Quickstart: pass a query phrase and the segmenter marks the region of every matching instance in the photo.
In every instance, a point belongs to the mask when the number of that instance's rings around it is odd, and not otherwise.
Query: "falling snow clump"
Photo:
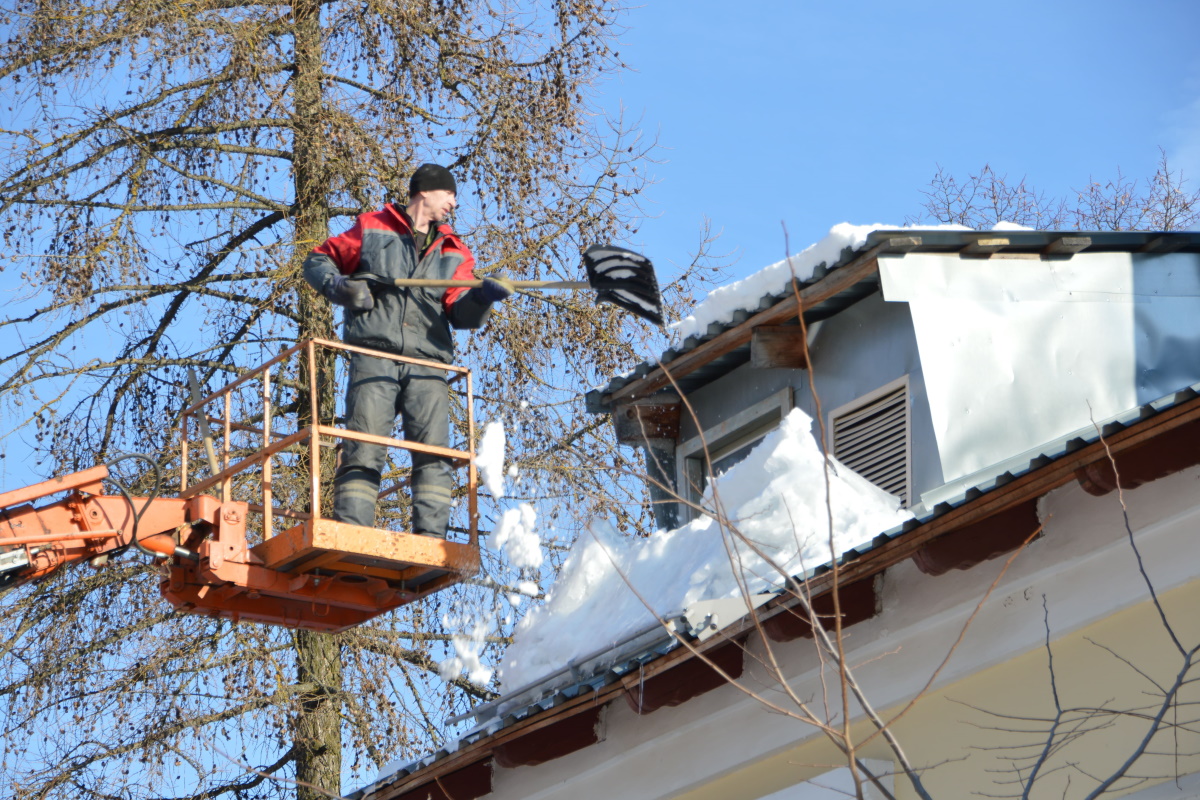
[[[468,679],[477,685],[484,686],[490,682],[493,671],[482,663],[482,653],[485,646],[485,639],[488,629],[487,621],[475,621],[468,634],[452,636],[451,641],[456,654],[439,663],[439,673],[444,680],[452,680],[465,671]]]
[[[544,557],[540,536],[536,533],[536,512],[529,503],[521,503],[517,508],[509,509],[504,512],[500,524],[491,538],[491,545],[498,551],[502,551],[507,557],[510,564],[515,568],[534,570],[542,565]]]
[[[496,421],[486,424],[476,454],[476,464],[483,483],[495,499],[503,498],[505,492],[504,473],[505,441],[505,430],[502,422]]]

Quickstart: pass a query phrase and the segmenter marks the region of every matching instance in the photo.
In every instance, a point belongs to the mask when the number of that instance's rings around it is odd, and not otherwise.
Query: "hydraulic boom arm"
[[[189,557],[193,555],[179,544],[191,529],[187,516],[188,501],[168,498],[141,498],[105,494],[102,481],[110,476],[108,467],[100,466],[20,489],[0,494],[0,586],[12,586],[40,579],[69,564],[87,560],[99,567],[110,553],[135,546],[151,555]],[[35,508],[33,502],[65,491],[70,492],[62,499]]]

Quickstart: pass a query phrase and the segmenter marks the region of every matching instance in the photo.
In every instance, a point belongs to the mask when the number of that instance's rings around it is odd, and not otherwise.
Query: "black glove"
[[[357,312],[370,311],[374,306],[374,300],[366,281],[355,280],[343,275],[335,275],[325,286],[324,294],[333,303],[344,306],[349,310]]]
[[[516,291],[513,285],[502,272],[483,278],[483,284],[479,289],[480,294],[487,303],[494,303],[508,299]]]

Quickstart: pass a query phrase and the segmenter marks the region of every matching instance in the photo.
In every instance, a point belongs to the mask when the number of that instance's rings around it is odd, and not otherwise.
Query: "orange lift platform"
[[[110,471],[103,466],[0,495],[0,586],[37,580],[72,562],[86,560],[99,567],[111,553],[134,547],[155,557],[164,569],[161,592],[180,612],[329,632],[344,630],[475,575],[480,568],[472,386],[469,369],[394,355],[317,338],[300,343],[206,397],[196,397],[182,413],[177,497],[131,497],[122,486],[116,495],[103,492]],[[330,503],[321,481],[323,459],[341,438],[439,455],[467,474],[461,494],[466,504],[465,542],[341,523],[322,516],[321,509]],[[338,351],[445,369],[463,401],[458,418],[466,440],[462,450],[352,432],[320,417],[300,426],[294,415],[278,414],[279,407],[319,408],[321,372],[332,373]],[[35,508],[33,502],[63,492],[67,497]],[[380,492],[381,500],[406,485],[402,481]],[[216,417],[204,410],[218,403],[223,411]],[[294,402],[306,393],[307,404]]]

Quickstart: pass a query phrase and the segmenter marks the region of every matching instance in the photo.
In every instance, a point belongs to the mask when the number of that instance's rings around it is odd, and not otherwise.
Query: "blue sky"
[[[650,0],[626,13],[619,55],[635,70],[602,87],[602,103],[611,113],[623,109],[662,145],[642,206],[651,216],[632,241],[658,263],[684,262],[695,248],[704,216],[723,234],[718,248],[741,256],[729,274],[738,278],[785,256],[781,220],[787,224],[793,253],[822,237],[837,222],[900,224],[920,212],[922,190],[940,165],[961,178],[989,163],[1000,173],[1060,196],[1095,179],[1153,175],[1159,148],[1200,187],[1200,1],[1188,0],[994,3],[770,0],[744,5],[703,0]]]
[[[728,279],[742,277],[785,256],[782,222],[787,224],[793,253],[819,239],[837,222],[898,224],[920,212],[921,192],[940,165],[960,178],[989,162],[998,172],[1058,195],[1123,170],[1127,176],[1151,176],[1161,148],[1200,187],[1200,0],[1169,0],[1009,3],[764,0],[749,6],[703,0],[645,0],[624,14],[619,55],[633,69],[596,88],[600,104],[612,114],[623,112],[661,145],[641,204],[649,216],[630,242],[655,260],[664,276],[694,253],[705,216],[722,235],[714,250],[732,253]],[[26,482],[25,446],[12,438],[0,442],[0,488]]]

